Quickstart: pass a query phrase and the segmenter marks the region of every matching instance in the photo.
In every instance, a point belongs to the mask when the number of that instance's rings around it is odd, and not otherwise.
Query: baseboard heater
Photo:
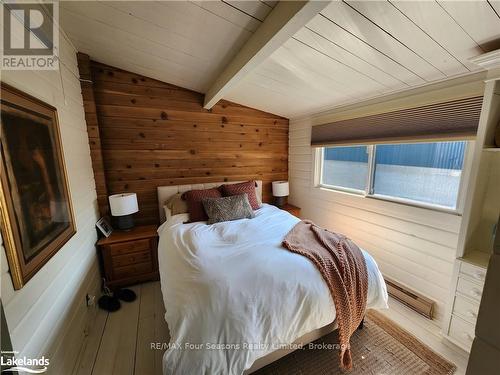
[[[416,292],[412,291],[408,288],[393,280],[385,276],[384,277],[387,286],[388,294],[400,302],[422,315],[429,319],[433,319],[433,314],[434,306],[435,302],[426,297],[423,296]]]

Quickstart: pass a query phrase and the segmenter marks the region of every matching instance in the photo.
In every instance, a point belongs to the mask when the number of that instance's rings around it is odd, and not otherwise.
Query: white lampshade
[[[139,211],[138,208],[137,196],[136,193],[125,193],[121,194],[117,194],[109,196],[109,200],[111,212],[112,216],[120,216],[129,215]]]
[[[288,181],[276,181],[272,182],[272,192],[274,197],[285,197],[289,195],[289,185]]]

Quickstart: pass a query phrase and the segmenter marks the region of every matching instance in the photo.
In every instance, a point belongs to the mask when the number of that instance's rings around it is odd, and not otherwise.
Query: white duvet
[[[275,350],[278,345],[292,343],[302,335],[331,323],[335,318],[335,308],[329,291],[319,272],[309,260],[302,256],[288,251],[281,246],[283,238],[299,220],[288,213],[273,206],[264,204],[253,219],[246,219],[209,225],[203,222],[183,224],[187,219],[187,215],[177,215],[171,218],[158,229],[160,237],[158,251],[161,287],[166,308],[166,318],[171,334],[171,345],[164,355],[163,364],[163,374],[240,374],[251,366],[255,360]],[[371,308],[387,308],[387,294],[384,281],[373,258],[363,251],[366,260],[369,282],[367,306]]]

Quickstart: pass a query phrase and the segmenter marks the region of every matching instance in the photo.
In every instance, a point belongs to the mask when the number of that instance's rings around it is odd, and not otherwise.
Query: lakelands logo
[[[1,68],[5,70],[57,70],[59,67],[57,54],[59,38],[58,26],[59,4],[55,2],[34,3],[30,2],[15,2],[4,0],[1,7],[2,13],[2,45]]]
[[[23,372],[33,374],[38,374],[45,373],[48,369],[50,363],[49,359],[43,356],[35,359],[26,357],[26,356],[19,358],[15,358],[15,355],[19,352],[7,351],[2,351],[0,359],[2,368],[3,368],[2,373],[18,372]]]

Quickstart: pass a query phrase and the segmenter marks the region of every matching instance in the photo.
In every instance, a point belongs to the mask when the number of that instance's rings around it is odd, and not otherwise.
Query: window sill
[[[380,195],[367,195],[364,191],[360,191],[351,189],[336,188],[322,185],[313,186],[314,188],[325,192],[339,194],[354,197],[358,199],[368,199],[376,201],[382,201],[391,203],[397,205],[401,205],[423,209],[433,211],[445,213],[457,216],[462,216],[462,213],[455,209],[448,208],[439,206],[412,201],[401,198],[391,197]]]

